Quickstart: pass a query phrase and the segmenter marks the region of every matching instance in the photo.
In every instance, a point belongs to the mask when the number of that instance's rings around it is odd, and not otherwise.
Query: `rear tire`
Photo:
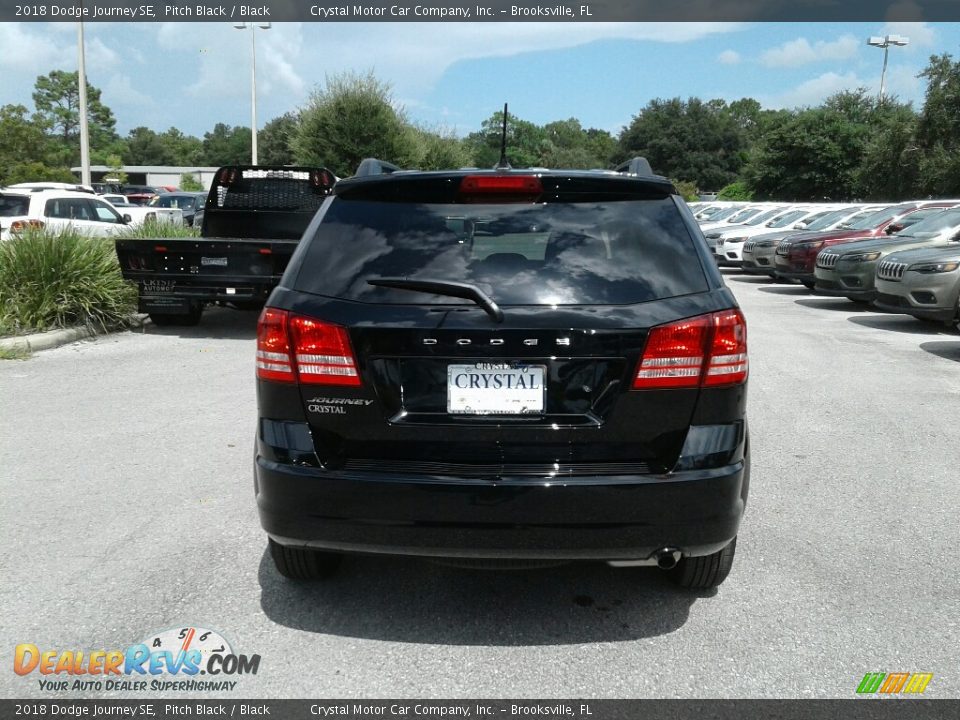
[[[676,567],[668,571],[670,579],[679,586],[690,589],[708,589],[717,587],[725,580],[731,570],[736,548],[736,536],[726,547],[719,551],[710,555],[698,557],[686,557],[681,560]]]
[[[805,281],[801,281],[802,285],[809,290],[813,290],[815,287],[815,282],[807,280],[803,280]]]
[[[335,574],[342,561],[341,554],[280,545],[268,537],[269,548],[271,556],[278,572],[286,578],[294,580],[317,580],[330,577]]]
[[[204,307],[201,305],[196,305],[187,313],[168,314],[164,313],[150,313],[149,316],[152,322],[159,327],[176,326],[194,326],[198,324],[202,316]]]

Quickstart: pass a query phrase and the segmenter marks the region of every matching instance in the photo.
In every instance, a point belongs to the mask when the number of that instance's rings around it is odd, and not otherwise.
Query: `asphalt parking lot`
[[[112,335],[0,364],[2,506],[0,571],[4,580],[0,631],[5,658],[0,687],[3,697],[150,697],[150,692],[51,693],[9,671],[14,645],[29,642],[48,649],[121,649],[167,628],[195,626],[219,630],[238,652],[261,655],[259,674],[240,678],[234,697],[851,697],[865,672],[933,672],[926,697],[960,697],[960,551],[958,547],[960,334],[901,316],[877,313],[841,299],[816,298],[803,288],[727,273],[748,320],[751,369],[749,414],[753,459],[751,494],[732,574],[717,593],[679,592],[653,569],[617,569],[595,564],[510,572],[470,571],[409,559],[354,558],[327,584],[299,585],[281,579],[270,562],[254,508],[251,471],[255,410],[253,363],[256,314],[212,309],[197,329],[155,328]]]

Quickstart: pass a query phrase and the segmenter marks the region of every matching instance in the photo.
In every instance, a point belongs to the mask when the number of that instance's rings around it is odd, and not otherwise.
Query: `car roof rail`
[[[401,171],[401,168],[391,163],[374,158],[365,158],[360,163],[355,173],[355,177],[363,177],[390,174]]]
[[[637,156],[616,166],[615,172],[636,175],[652,176],[655,174],[646,158]]]

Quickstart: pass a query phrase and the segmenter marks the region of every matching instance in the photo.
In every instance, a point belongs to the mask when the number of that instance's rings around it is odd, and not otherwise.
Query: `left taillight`
[[[292,382],[296,381],[288,334],[288,311],[265,308],[259,317],[257,332],[256,371],[258,378],[281,382]]]
[[[716,387],[740,384],[746,381],[748,370],[746,324],[741,312],[735,309],[703,315],[652,328],[632,382],[631,389],[636,390],[677,388]]]
[[[261,314],[258,326],[257,359],[257,376],[262,379],[280,382],[299,382],[303,384],[314,384],[348,386],[357,386],[361,384],[347,330],[341,326],[267,307]]]

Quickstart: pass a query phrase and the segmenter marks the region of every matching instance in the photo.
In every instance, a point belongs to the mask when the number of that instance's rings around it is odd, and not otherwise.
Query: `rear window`
[[[356,301],[395,304],[464,304],[464,300],[368,285],[368,279],[389,277],[467,282],[478,286],[502,305],[566,305],[629,304],[707,291],[708,284],[693,242],[673,199],[610,201],[571,203],[484,205],[470,204],[407,204],[340,199],[331,204],[308,247],[295,286],[297,290]]]
[[[6,196],[0,196],[0,216],[5,217],[13,217],[27,215],[29,210],[29,197],[8,195]]]

